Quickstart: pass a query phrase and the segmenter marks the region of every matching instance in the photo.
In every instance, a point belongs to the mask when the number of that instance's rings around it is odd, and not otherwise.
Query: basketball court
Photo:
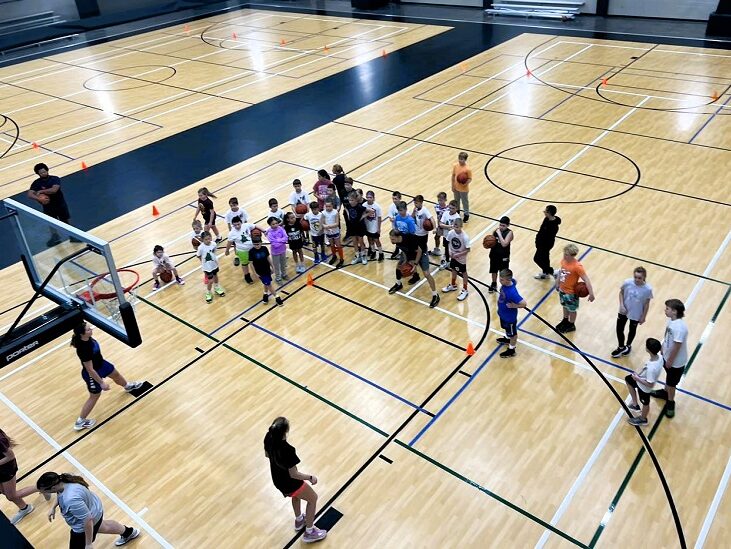
[[[150,387],[136,397],[114,388],[103,395],[93,412],[97,425],[80,433],[72,428],[85,395],[77,358],[65,332],[0,369],[1,428],[17,441],[18,486],[27,486],[46,470],[80,473],[104,502],[105,516],[140,528],[139,547],[286,547],[303,543],[292,529],[291,504],[273,487],[261,440],[274,417],[287,416],[303,470],[318,475],[319,519],[331,529],[323,545],[357,547],[616,547],[644,541],[663,548],[680,545],[668,500],[640,436],[602,379],[627,398],[624,377],[645,362],[644,338],[663,338],[665,300],[676,297],[685,303],[691,358],[678,391],[676,417],[663,417],[661,401],[652,400],[648,436],[678,508],[685,546],[723,548],[731,535],[731,382],[723,369],[729,354],[731,259],[727,174],[731,165],[731,54],[728,50],[528,30],[366,106],[86,231],[60,225],[11,197],[29,188],[34,163],[45,162],[61,178],[85,169],[90,184],[107,175],[96,165],[347,70],[362,70],[368,88],[367,66],[454,30],[455,25],[341,17],[307,12],[243,9],[0,68],[1,141],[8,147],[0,162],[5,221],[28,260],[2,269],[0,324],[5,335],[36,288],[57,268],[24,320],[55,312],[92,321],[106,357],[130,379],[147,381]],[[474,173],[470,194],[469,296],[463,303],[447,292],[434,310],[424,280],[390,296],[395,266],[383,226],[386,261],[351,266],[352,248],[345,248],[345,268],[313,263],[312,250],[305,250],[307,270],[280,286],[284,307],[261,303],[261,285],[247,285],[229,255],[219,258],[226,296],[204,303],[201,266],[189,243],[198,187],[210,188],[219,214],[234,196],[255,222],[264,226],[271,196],[285,206],[295,177],[309,193],[319,170],[340,163],[363,191],[372,190],[385,212],[396,189],[410,202],[420,193],[432,213],[438,191],[450,192],[450,168],[463,150]],[[564,337],[552,328],[562,316],[552,281],[534,280],[534,239],[547,203],[555,204],[563,221],[551,258],[557,265],[564,245],[575,243],[597,294],[596,302],[582,301],[575,332]],[[489,293],[489,255],[480,243],[506,214],[515,233],[510,265],[531,311],[520,311],[517,357],[502,360],[496,295]],[[612,359],[618,287],[641,264],[656,296],[629,357]],[[35,548],[65,545],[67,528],[46,522],[47,505],[37,493],[28,499],[37,509],[17,526]],[[153,292],[151,255],[154,244],[162,244],[186,282]],[[46,246],[50,225],[62,233],[63,243]],[[431,257],[438,288],[450,280]],[[213,135],[222,147],[244,135]],[[93,204],[101,210],[118,196],[99,196]],[[0,511],[15,514],[13,504],[0,497]],[[40,93],[32,83],[37,77],[48,83]]]

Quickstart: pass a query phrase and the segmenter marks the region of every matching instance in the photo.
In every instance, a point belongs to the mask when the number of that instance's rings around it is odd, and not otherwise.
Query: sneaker
[[[160,282],[158,281],[156,281],[153,286],[153,291],[156,291],[160,290],[161,286]]]
[[[275,278],[275,282],[280,285],[282,284],[282,280],[281,276]]]
[[[361,261],[362,265],[367,265],[368,262],[368,258],[365,253],[361,257]]]
[[[361,259],[359,255],[356,255],[351,262],[351,265],[361,264]]]
[[[289,280],[289,277],[287,273],[283,273],[281,279],[287,281],[285,280]]]
[[[402,289],[403,288],[403,284],[399,282],[398,282],[392,286],[389,290],[389,294],[393,294]]]
[[[240,259],[237,255],[237,257],[235,257],[233,261],[233,265],[236,267],[240,266]]]
[[[333,255],[330,260],[329,263],[331,265],[335,265],[335,264],[337,261],[337,256],[335,255]]]
[[[499,355],[500,358],[508,358],[513,357],[517,354],[516,353],[515,349],[508,348],[508,349],[501,353]]]
[[[626,345],[628,346],[625,346],[622,352],[622,356],[626,356],[630,354],[631,350],[631,345]]]
[[[178,277],[176,279],[176,283],[179,285],[185,285],[185,281],[182,278]]]
[[[269,299],[269,294],[264,292],[262,300],[264,304],[268,303]]]
[[[506,337],[498,337],[500,338],[496,338],[496,342],[500,343],[501,344],[508,344],[510,343],[510,339]]]
[[[656,389],[658,390],[654,390],[650,393],[652,397],[664,400],[667,400],[668,396],[667,391],[666,389]]]
[[[315,252],[314,255],[314,264],[319,264],[321,261],[320,254],[317,252]]]
[[[441,250],[439,247],[435,247],[432,251],[429,252],[429,255],[434,256],[441,256]]]
[[[639,411],[641,410],[640,406],[632,403],[633,404],[629,404],[628,407],[630,410]]]
[[[634,417],[627,420],[630,425],[637,426],[644,426],[648,424],[648,422],[647,418],[644,418],[640,416],[636,417]]]
[[[400,253],[398,251],[394,251],[391,256],[390,259],[394,260],[399,258]]]
[[[215,243],[218,244],[222,242],[223,241],[223,237],[222,236],[218,236],[215,240]]]
[[[81,421],[77,419],[77,420],[74,425],[74,430],[79,431],[81,430],[90,428],[94,426],[96,422],[94,419],[89,419],[81,420]]]
[[[612,358],[616,358],[621,357],[625,348],[624,346],[620,346],[611,352],[611,356]]]
[[[549,277],[550,276],[546,274],[541,272],[534,276],[534,279],[541,280],[548,279]]]
[[[26,504],[26,506],[24,509],[20,509],[11,519],[11,524],[15,525],[34,510],[34,506],[31,504]]]
[[[576,330],[575,324],[568,322],[558,331],[561,333],[567,333],[572,332]]]
[[[443,270],[447,269],[448,265],[446,260],[442,259],[440,263],[439,269],[442,270]]]
[[[280,306],[282,306],[283,305],[283,301],[281,297],[277,296],[275,299],[276,304]]]
[[[207,303],[212,303],[213,299],[213,297],[212,293],[207,291],[205,294],[205,299]]]
[[[369,250],[368,255],[368,259],[371,260],[375,260],[376,258],[376,251],[374,250]]]
[[[378,255],[378,261],[380,262],[384,261],[384,253],[382,252],[381,251]]]
[[[304,528],[305,526],[305,518],[304,514],[299,517],[296,518],[294,524],[294,530],[298,532]]]
[[[225,292],[223,288],[221,286],[217,286],[214,290],[217,295],[221,297],[225,296]]]
[[[302,539],[304,543],[311,543],[319,541],[323,539],[327,536],[327,531],[320,529],[316,527],[313,527],[312,530],[306,531]]]
[[[249,272],[244,275],[244,279],[247,284],[253,284],[254,282]]]
[[[336,268],[340,268],[343,267],[344,263],[344,259],[340,259],[336,265]]]
[[[667,401],[665,412],[666,417],[671,418],[675,417],[675,401]]]
[[[431,299],[429,307],[432,308],[436,307],[440,301],[440,297],[438,294],[434,294]]]
[[[491,283],[488,287],[488,292],[491,293],[495,293],[497,292],[497,288],[496,283]]]
[[[127,537],[121,536],[115,541],[115,546],[119,546],[123,545],[136,538],[140,535],[140,531],[134,527],[131,532]]]
[[[408,281],[409,284],[412,285],[418,282],[420,278],[419,274],[415,271],[411,278]]]
[[[457,287],[455,285],[449,284],[448,285],[443,288],[442,287],[442,292],[445,293],[458,290],[457,289]]]
[[[463,221],[464,224],[468,223],[470,215],[468,214],[464,214]]]
[[[127,384],[124,388],[125,391],[129,393],[138,389],[142,386],[144,382],[129,381]]]
[[[468,295],[468,291],[467,290],[463,288],[458,296],[458,301],[462,301],[466,299]]]

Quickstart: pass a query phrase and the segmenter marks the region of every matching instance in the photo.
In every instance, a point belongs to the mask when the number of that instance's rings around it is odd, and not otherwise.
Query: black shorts
[[[205,271],[204,274],[207,280],[209,280],[211,279],[218,274],[219,270],[219,268],[217,268],[212,271]]]
[[[8,482],[16,476],[18,470],[17,461],[14,459],[0,466],[0,483]]]
[[[69,549],[85,549],[86,545],[86,536],[85,532],[77,532],[71,531],[69,541]],[[103,514],[98,521],[94,524],[92,541],[94,541],[100,528],[103,521]]]
[[[210,212],[206,213],[204,212],[202,215],[204,221],[204,225],[210,225],[211,223],[211,216]],[[214,223],[215,225],[215,221],[214,219]]]
[[[422,250],[423,254],[427,254],[428,256],[428,242],[429,236],[428,234],[426,235],[416,235],[416,241],[418,245]]]
[[[364,223],[346,223],[347,234],[351,236],[358,236],[360,237],[365,236],[366,232]]]
[[[509,256],[495,256],[491,255],[490,260],[489,273],[498,273],[504,269],[508,269],[510,260]]]
[[[500,318],[500,323],[501,327],[505,330],[506,337],[511,338],[517,336],[517,326],[516,322],[507,322]]]
[[[638,385],[635,379],[631,375],[625,376],[625,380],[630,387],[637,389],[638,398],[643,405],[649,405],[651,396],[650,393],[645,393]]]
[[[375,239],[380,239],[380,232],[374,232],[374,233],[366,231],[366,236],[370,239],[372,239],[377,240]]]
[[[454,271],[459,274],[466,274],[467,272],[467,268],[466,264],[461,263],[458,261],[452,258],[449,265],[450,269]]]
[[[90,394],[98,394],[102,392],[102,388],[89,373],[85,367],[82,367],[81,376],[85,383]],[[111,375],[115,369],[113,365],[107,361],[105,359],[99,368],[95,368],[96,373],[103,379]]]
[[[684,371],[684,367],[670,368],[664,367],[666,374],[666,385],[673,388],[677,386],[681,379]]]
[[[311,235],[311,237],[313,244],[318,245],[324,245],[325,240],[324,239],[324,234],[320,234],[322,235],[316,235],[318,236]]]
[[[300,241],[291,241],[289,242],[289,246],[290,250],[296,251],[302,249],[304,244],[302,240],[298,240]]]
[[[67,222],[70,218],[69,212],[67,207],[65,203],[59,206],[49,207],[43,207],[43,213],[51,217],[59,220],[63,222]]]

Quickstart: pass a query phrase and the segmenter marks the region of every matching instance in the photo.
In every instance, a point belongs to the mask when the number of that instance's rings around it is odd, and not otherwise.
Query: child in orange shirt
[[[559,293],[560,300],[563,310],[563,320],[556,326],[556,330],[561,333],[566,333],[575,331],[575,321],[579,304],[579,298],[576,294],[576,285],[580,279],[585,283],[589,292],[588,299],[591,303],[595,300],[593,289],[588,276],[585,271],[583,265],[575,258],[578,254],[578,248],[575,244],[570,244],[565,247],[558,274],[556,281],[556,288]]]
[[[458,209],[462,209],[464,213],[463,222],[467,223],[469,219],[469,200],[468,196],[469,190],[469,185],[472,179],[472,170],[465,164],[469,154],[465,152],[460,152],[458,156],[458,162],[453,165],[451,180],[454,199],[457,203]]]

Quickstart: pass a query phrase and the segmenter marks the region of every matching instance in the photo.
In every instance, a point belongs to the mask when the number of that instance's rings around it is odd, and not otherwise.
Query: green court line
[[[638,453],[629,469],[618,490],[611,502],[605,514],[596,530],[588,547],[593,549],[596,545],[614,511],[646,452],[644,445]],[[712,317],[711,323],[715,323],[727,301],[731,292],[731,287],[729,287]],[[704,343],[699,341],[694,350],[685,368],[684,376],[687,374],[699,353]],[[665,407],[664,405],[651,431],[648,436],[648,440],[652,440],[665,416]]]
[[[401,441],[396,438],[395,443],[442,470],[465,483],[470,485],[492,498],[529,519],[578,546],[587,549],[590,547],[567,534],[506,499],[493,492],[487,488],[457,472],[431,457]]]

